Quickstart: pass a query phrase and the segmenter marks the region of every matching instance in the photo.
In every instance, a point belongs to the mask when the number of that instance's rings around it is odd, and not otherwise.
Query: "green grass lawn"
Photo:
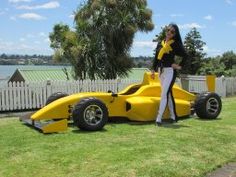
[[[33,176],[42,177],[84,177],[88,176],[115,177],[124,177],[147,176],[160,177],[164,176],[179,177],[205,176],[205,174],[230,161],[236,161],[236,97],[232,98],[223,99],[223,109],[218,120],[206,121],[195,118],[181,120],[177,124],[160,127],[155,127],[153,123],[149,124],[140,125],[129,123],[108,123],[103,131],[95,132],[86,132],[80,131],[75,128],[69,128],[68,132],[62,133],[45,135],[19,122],[17,118],[8,118],[0,119],[0,176],[5,177],[29,177]]]

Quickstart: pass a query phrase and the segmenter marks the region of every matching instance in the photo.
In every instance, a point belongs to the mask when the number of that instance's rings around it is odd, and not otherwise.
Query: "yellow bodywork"
[[[206,79],[208,90],[210,92],[215,92],[215,82],[216,76],[214,75],[208,75],[207,74]]]
[[[56,121],[52,123],[47,123],[46,125],[42,126],[41,130],[42,130],[43,133],[52,133],[57,132],[66,131],[67,129],[68,122],[67,119],[61,119],[63,120]]]
[[[106,106],[108,110],[109,117],[125,117],[130,120],[137,121],[150,121],[155,120],[159,106],[161,90],[160,83],[156,72],[155,80],[151,78],[151,74],[152,73],[148,72],[144,74],[143,82],[140,84],[134,84],[129,86],[115,96],[111,93],[95,92],[79,93],[64,97],[57,100],[40,109],[30,117],[31,122],[35,122],[49,120],[61,120],[53,122],[51,126],[49,124],[44,127],[40,128],[44,133],[48,133],[62,131],[66,130],[67,120],[71,118],[73,106],[81,100],[88,97],[94,97],[102,101]],[[195,100],[196,96],[182,89],[175,84],[172,89],[176,104],[176,112],[178,117],[187,116],[191,114],[191,102]],[[169,112],[167,108],[164,115],[164,119],[169,117]]]

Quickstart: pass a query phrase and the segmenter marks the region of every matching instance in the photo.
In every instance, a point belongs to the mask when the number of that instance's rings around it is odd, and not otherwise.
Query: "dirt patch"
[[[220,168],[219,168],[212,172],[207,174],[206,177],[236,177],[236,162],[232,162],[230,163],[229,163]]]

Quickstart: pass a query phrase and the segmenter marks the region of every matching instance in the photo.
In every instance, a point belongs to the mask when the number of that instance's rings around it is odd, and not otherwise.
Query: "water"
[[[7,79],[11,77],[12,75],[16,70],[17,69],[35,69],[50,68],[63,68],[66,66],[55,66],[49,65],[51,66],[43,65],[0,65],[0,80]]]

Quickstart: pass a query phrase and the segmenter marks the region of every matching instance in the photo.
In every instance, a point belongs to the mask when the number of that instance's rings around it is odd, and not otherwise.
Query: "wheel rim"
[[[95,105],[90,105],[85,109],[84,114],[84,118],[85,122],[89,125],[93,125],[91,126],[98,125],[102,120],[103,116],[103,112],[102,110],[99,106]]]
[[[215,98],[210,98],[209,100],[208,98],[207,105],[207,111],[211,114],[216,114],[218,111],[219,107],[219,103],[217,99]]]

